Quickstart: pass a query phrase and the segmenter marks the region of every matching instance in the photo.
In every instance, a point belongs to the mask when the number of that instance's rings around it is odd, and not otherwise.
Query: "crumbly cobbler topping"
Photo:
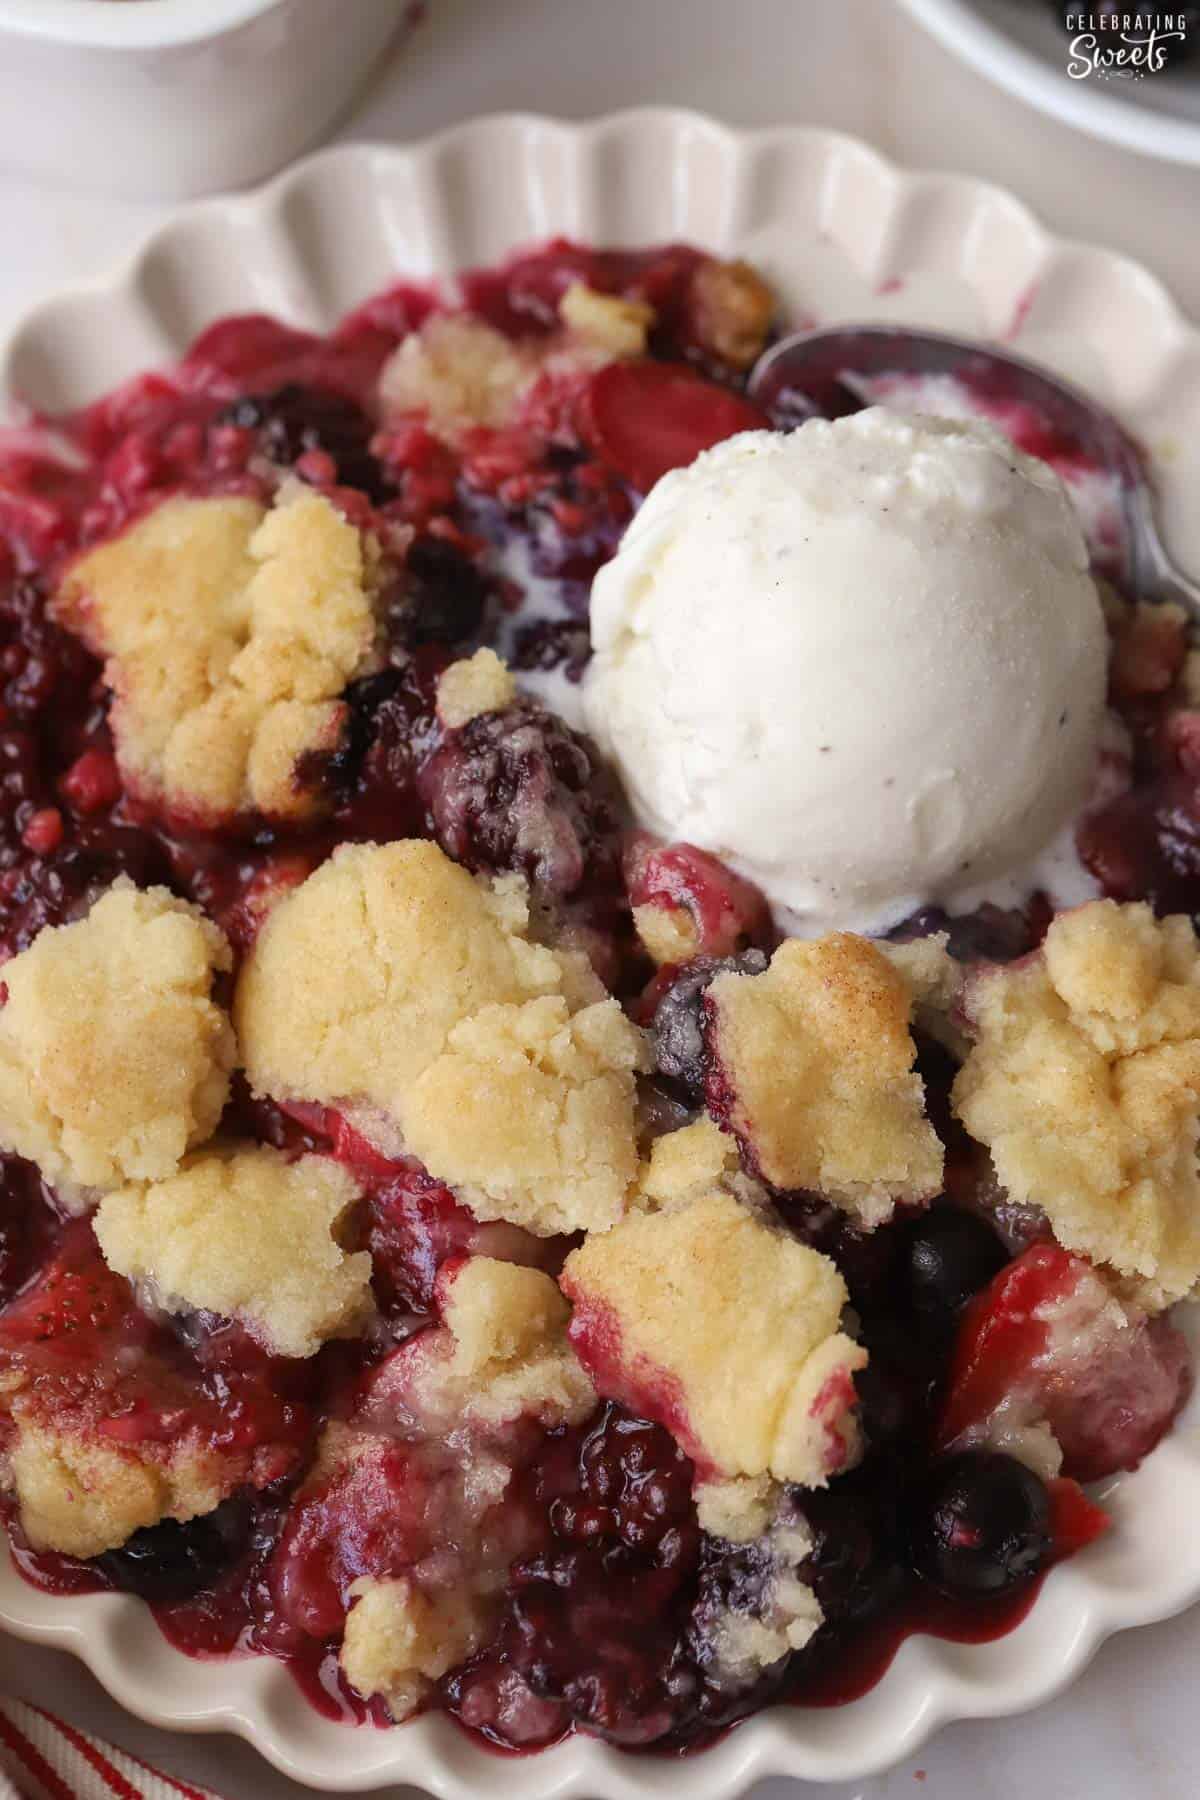
[[[200,1152],[166,1181],[128,1186],[104,1198],[95,1217],[95,1232],[108,1265],[147,1291],[156,1306],[175,1313],[206,1309],[241,1321],[268,1349],[281,1356],[310,1357],[330,1338],[357,1334],[372,1312],[370,1255],[362,1251],[347,1253],[340,1240],[359,1190],[347,1171],[327,1158],[310,1154],[291,1163],[269,1146]]]
[[[655,321],[655,310],[647,302],[599,292],[580,282],[572,282],[559,302],[559,316],[566,328],[585,342],[614,357],[630,357],[642,355],[646,350],[648,334]]]
[[[578,1422],[594,1407],[596,1390],[566,1337],[570,1308],[551,1277],[538,1270],[484,1256],[473,1256],[449,1274],[442,1287],[442,1331],[430,1335],[421,1349],[428,1352],[414,1383],[424,1414],[446,1426],[463,1417],[473,1426],[491,1428],[521,1417],[538,1417],[549,1427]]]
[[[212,1134],[226,1101],[235,1054],[233,1031],[225,1010],[212,999],[214,976],[232,966],[224,934],[195,908],[159,888],[141,891],[124,882],[97,900],[85,919],[40,933],[34,944],[3,966],[7,999],[0,1011],[0,1144],[34,1162],[68,1199],[82,1190],[171,1176],[188,1150]]]
[[[768,1531],[784,1491],[783,1486],[768,1474],[754,1477],[717,1478],[698,1483],[694,1490],[698,1521],[703,1529],[712,1536],[734,1543],[748,1543],[760,1538]]]
[[[528,915],[518,888],[508,881],[496,891],[476,880],[426,840],[344,847],[272,910],[243,966],[235,995],[234,1015],[247,1074],[258,1091],[283,1098],[372,1107],[394,1119],[415,1079],[442,1053],[454,1026],[489,1005],[515,1003],[559,989],[560,967],[554,953],[528,940]]]
[[[579,1423],[595,1409],[595,1389],[566,1338],[569,1307],[551,1278],[538,1270],[475,1255],[443,1272],[442,1323],[394,1353],[395,1375],[384,1365],[377,1401],[369,1393],[360,1418],[347,1427],[331,1426],[309,1486],[319,1488],[331,1470],[351,1469],[351,1478],[370,1482],[392,1445],[403,1440],[420,1459],[423,1446],[432,1446],[436,1512],[414,1526],[412,1572],[363,1577],[354,1584],[340,1660],[343,1672],[362,1694],[383,1696],[394,1719],[404,1718],[418,1705],[432,1683],[479,1645],[494,1627],[498,1600],[523,1529],[520,1515],[507,1519],[500,1509],[516,1464],[528,1451],[530,1420],[552,1430]],[[429,1479],[417,1464],[416,1481]]]
[[[864,938],[837,933],[811,942],[786,940],[762,975],[721,974],[711,983],[707,1002],[716,1067],[709,1086],[709,1106],[738,1136],[756,1173],[779,1189],[812,1189],[839,1203],[869,1227],[889,1218],[896,1202],[925,1199],[940,1189],[942,1148],[925,1115],[922,1082],[913,1069],[915,1048],[909,1029],[910,1000],[907,985],[882,952]]]
[[[515,341],[481,319],[462,314],[434,314],[404,340],[383,368],[379,386],[380,401],[388,419],[419,414],[433,432],[453,444],[479,429],[506,426],[544,370],[600,368],[606,361],[643,355],[656,313],[645,301],[599,292],[578,281],[565,289],[557,305],[562,330],[540,340]]]
[[[344,687],[371,666],[377,634],[376,593],[381,577],[380,551],[313,489],[286,483],[271,511],[243,498],[171,499],[119,536],[74,562],[55,599],[55,613],[105,659],[106,679],[113,692],[111,718],[121,770],[137,793],[199,823],[250,810],[288,818],[312,812],[318,797],[298,781],[297,767],[303,755],[337,748],[345,720]]]
[[[454,1185],[481,1219],[503,1218],[542,1234],[611,1224],[619,1217],[637,1174],[633,1073],[645,1061],[641,1038],[612,999],[569,1010],[582,986],[579,961],[530,942],[523,887],[511,878],[490,891],[425,841],[344,849],[274,910],[242,972],[234,1007],[248,1073],[259,1092],[344,1107],[372,1140],[416,1154],[433,1175]]]
[[[562,996],[546,996],[517,1005],[492,1005],[463,1020],[450,1031],[444,1051],[415,1080],[400,1109],[405,1143],[432,1173],[451,1184],[479,1219],[504,1218],[540,1235],[608,1228],[621,1216],[638,1171],[634,1106],[634,1072],[647,1063],[642,1037],[612,998],[570,1014]]]
[[[438,717],[447,728],[460,728],[479,715],[504,708],[515,700],[517,691],[515,681],[503,661],[491,649],[482,648],[471,657],[452,663],[439,680],[437,695]]]
[[[954,1106],[971,1135],[989,1147],[999,1176],[1013,1199],[1043,1207],[1061,1244],[1108,1266],[1135,1285],[1144,1302],[1160,1308],[1191,1292],[1200,1280],[1200,1180],[1196,1158],[1200,1127],[1200,952],[1190,920],[1179,916],[1157,921],[1147,905],[1099,901],[1055,919],[1038,954],[1009,968],[981,968],[970,981],[964,1002],[976,1042],[954,1086]]]
[[[536,376],[537,363],[533,353],[482,321],[458,315],[434,315],[403,342],[386,365],[380,380],[380,399],[387,414],[424,413],[431,428],[452,439],[464,431],[479,426],[496,427],[505,423],[517,400]]]
[[[692,303],[695,310],[697,334],[704,347],[736,368],[748,368],[764,349],[775,312],[775,299],[767,283],[754,267],[741,259],[727,262],[709,261],[698,269],[692,283]]]
[[[410,1576],[375,1578],[367,1576],[354,1584],[355,1602],[347,1616],[339,1662],[347,1679],[363,1696],[383,1696],[394,1721],[401,1722],[417,1710],[433,1683],[470,1655],[485,1640],[494,1623],[493,1609],[459,1586],[427,1592]]]
[[[637,1198],[640,1205],[650,1208],[665,1207],[735,1183],[741,1168],[737,1141],[705,1115],[689,1124],[656,1138],[640,1175]]]
[[[592,1235],[566,1261],[561,1284],[576,1306],[570,1336],[601,1391],[669,1424],[706,1475],[772,1477],[816,1487],[853,1460],[858,1447],[853,1373],[867,1364],[867,1352],[838,1329],[848,1293],[834,1262],[755,1216],[730,1194],[716,1192],[662,1211],[631,1216],[605,1235]]]
[[[910,992],[913,1022],[922,1030],[956,1054],[962,1055],[966,1048],[959,1015],[965,978],[964,966],[949,954],[947,933],[942,932],[906,942],[886,944],[879,946],[904,980]]]
[[[210,1450],[188,1442],[168,1447],[156,1457],[56,1428],[53,1422],[25,1415],[19,1405],[13,1409],[17,1434],[8,1459],[12,1487],[16,1497],[22,1530],[33,1548],[87,1559],[122,1545],[137,1531],[167,1518],[186,1520],[212,1511],[231,1489],[230,1473]]]
[[[759,1538],[756,1551],[763,1566],[755,1603],[727,1605],[708,1624],[708,1638],[717,1680],[723,1688],[743,1689],[809,1643],[825,1619],[823,1609],[811,1585],[802,1576],[814,1548],[813,1537],[791,1503],[780,1495],[768,1528]]]
[[[688,962],[698,953],[701,940],[700,931],[695,919],[685,907],[658,903],[648,903],[632,908],[634,927],[642,944],[655,963],[660,966]]]

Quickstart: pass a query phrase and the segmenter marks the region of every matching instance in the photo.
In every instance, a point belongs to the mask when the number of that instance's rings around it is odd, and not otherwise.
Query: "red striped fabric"
[[[220,1800],[211,1790],[198,1788],[156,1769],[128,1753],[75,1728],[45,1710],[0,1696],[0,1800]]]
[[[33,1780],[50,1800],[75,1800],[75,1792],[55,1771],[32,1743],[9,1717],[0,1708],[0,1745],[8,1754],[4,1761],[10,1765],[13,1780],[25,1783]]]

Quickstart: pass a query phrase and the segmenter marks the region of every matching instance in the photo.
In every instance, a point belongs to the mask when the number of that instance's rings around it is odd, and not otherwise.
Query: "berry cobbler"
[[[186,1652],[279,1658],[325,1712],[387,1726],[436,1708],[501,1748],[535,1749],[574,1731],[683,1752],[770,1703],[832,1704],[864,1691],[911,1631],[983,1640],[1016,1624],[1054,1562],[1084,1550],[1109,1522],[1084,1485],[1137,1466],[1169,1429],[1191,1390],[1190,1357],[1171,1310],[1200,1287],[1200,657],[1181,613],[1118,592],[1105,476],[995,395],[851,391],[834,420],[761,413],[746,378],[780,323],[763,275],[686,247],[601,253],[559,241],[437,292],[398,286],[319,339],[260,316],[218,322],[180,360],[70,416],[32,420],[0,438],[0,1498],[17,1567],[44,1591],[135,1594]]]

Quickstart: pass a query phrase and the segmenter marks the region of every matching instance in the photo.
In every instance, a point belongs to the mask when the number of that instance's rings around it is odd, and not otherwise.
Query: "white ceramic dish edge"
[[[965,0],[901,0],[907,11],[946,48],[978,72],[1018,98],[1084,132],[1149,156],[1188,165],[1200,165],[1200,126],[1188,120],[1134,106],[1094,78],[1076,81],[1065,78],[982,16]],[[1067,61],[1064,35],[1064,71]]]
[[[248,21],[270,10],[278,0],[153,0],[153,4],[114,5],[112,0],[0,0],[0,29],[66,43],[125,48],[156,49],[191,41]]]
[[[411,10],[408,0],[378,0],[346,6],[343,0],[143,0],[131,5],[109,0],[0,0],[0,166],[36,178],[133,197],[178,200],[262,180],[323,137]]]
[[[115,278],[67,292],[35,309],[0,349],[4,387],[43,408],[80,403],[138,368],[161,360],[222,311],[268,309],[319,327],[397,275],[432,279],[560,230],[595,241],[636,243],[677,236],[754,256],[775,278],[794,317],[903,319],[1005,338],[1091,385],[1161,454],[1159,473],[1176,550],[1200,567],[1186,502],[1200,481],[1200,341],[1147,272],[1109,253],[1051,239],[1015,200],[997,189],[949,176],[902,173],[859,141],[805,128],[739,134],[694,114],[651,109],[575,126],[529,116],[479,120],[408,148],[349,147],[311,158],[258,194],[190,208],[157,233]],[[678,1800],[730,1800],[767,1774],[823,1779],[861,1777],[911,1754],[936,1727],[953,1719],[1013,1713],[1050,1698],[1074,1677],[1109,1633],[1170,1615],[1200,1596],[1200,1543],[1188,1527],[1200,1502],[1200,1415],[1194,1407],[1140,1472],[1112,1485],[1113,1533],[1081,1559],[1052,1573],[1031,1615],[1008,1637],[983,1646],[910,1639],[881,1683],[849,1708],[764,1713],[706,1752],[683,1762],[630,1756],[578,1738],[519,1764],[523,1800],[636,1800],[667,1791]],[[7,1562],[0,1571],[0,1626],[77,1652],[121,1704],[162,1727],[237,1731],[290,1776],[331,1792],[410,1782],[445,1800],[511,1795],[514,1765],[481,1750],[444,1718],[428,1717],[393,1733],[350,1732],[317,1716],[280,1667],[267,1661],[196,1663],[167,1648],[141,1604],[125,1597],[50,1598],[27,1587]]]

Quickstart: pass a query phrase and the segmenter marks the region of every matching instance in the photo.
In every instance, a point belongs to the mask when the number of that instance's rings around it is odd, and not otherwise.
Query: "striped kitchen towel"
[[[155,1770],[129,1754],[71,1726],[42,1709],[0,1696],[0,1800],[220,1800],[215,1794]]]

